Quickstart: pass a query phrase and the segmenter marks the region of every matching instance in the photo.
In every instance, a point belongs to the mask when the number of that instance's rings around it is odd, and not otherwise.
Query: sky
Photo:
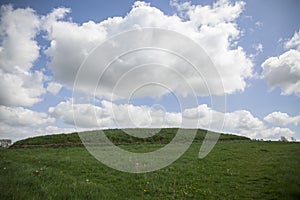
[[[235,1],[223,0],[216,1],[206,0],[181,1],[177,0],[165,1],[76,1],[55,0],[51,1],[18,0],[8,1],[3,0],[1,4],[0,43],[0,138],[16,140],[42,135],[108,128],[145,127],[168,127],[201,128],[242,135],[255,139],[277,140],[281,137],[300,139],[300,14],[298,10],[300,2],[296,0]]]

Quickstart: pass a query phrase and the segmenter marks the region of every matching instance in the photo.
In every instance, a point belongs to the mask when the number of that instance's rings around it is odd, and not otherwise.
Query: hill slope
[[[160,143],[164,144],[170,142],[176,134],[178,129],[176,128],[163,128],[156,134],[150,137],[144,138],[140,138],[128,135],[120,129],[114,129],[104,130],[104,132],[111,141],[116,144],[125,144],[148,143]],[[73,133],[67,134],[61,134],[41,136],[29,138],[15,142],[11,147],[18,147],[41,146],[70,146],[83,145],[77,132]],[[223,141],[242,140],[251,140],[246,137],[229,134],[221,134],[219,140]],[[207,130],[198,129],[197,134],[194,141],[202,141],[207,133]],[[157,129],[134,129],[134,131],[140,131],[144,133],[148,132],[152,132]],[[89,133],[90,134],[97,134],[100,132],[96,130],[95,131],[83,132],[81,134]]]

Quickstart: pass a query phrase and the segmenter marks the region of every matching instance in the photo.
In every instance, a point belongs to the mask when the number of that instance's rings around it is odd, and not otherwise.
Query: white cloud
[[[288,41],[286,42],[285,47],[288,49],[296,47],[297,50],[300,51],[300,30],[297,31],[299,32],[295,32],[294,36]]]
[[[51,41],[50,47],[44,52],[53,59],[51,59],[50,67],[54,74],[55,79],[58,80],[72,88],[74,81],[75,76],[78,69],[81,63],[87,54],[98,44],[105,39],[105,32],[104,28],[91,21],[84,23],[80,26],[75,23],[68,21],[61,21],[60,19],[64,17],[71,10],[66,8],[60,8],[52,10],[54,11],[43,18],[43,27],[47,32],[47,39]]]
[[[258,138],[265,138],[270,139],[277,140],[282,136],[286,137],[287,138],[292,137],[295,133],[291,130],[289,128],[274,127],[270,128],[262,131],[265,131],[259,135],[262,136]]]
[[[32,67],[32,63],[38,58],[39,54],[39,47],[37,43],[34,39],[38,30],[40,23],[38,18],[33,10],[29,8],[23,9],[15,9],[14,11],[11,5],[1,6],[1,23],[0,34],[3,39],[1,49],[1,67],[7,71],[12,71],[15,66],[21,67],[27,71]]]
[[[24,9],[17,9],[13,10],[12,6],[9,5],[5,6],[1,6],[1,14],[0,35],[1,39],[0,56],[0,89],[1,93],[0,98],[0,105],[13,106],[30,106],[42,100],[41,95],[45,93],[45,89],[43,87],[43,80],[44,76],[42,72],[38,71],[31,71],[33,63],[39,56],[39,47],[37,43],[34,39],[39,29],[40,23],[39,18],[32,9],[28,8]]]
[[[92,106],[94,105],[88,104],[73,104],[69,101],[65,101],[67,102],[62,102],[57,105],[57,106],[49,108],[49,113],[54,117],[58,119],[60,119],[65,123],[71,125],[75,125],[75,124],[73,116],[73,111],[76,115],[80,116],[80,120],[78,120],[78,124],[76,124],[77,127],[96,127],[98,126],[97,121],[94,120],[94,116],[95,112],[100,113],[102,109],[103,108],[97,107]]]
[[[141,1],[135,1],[133,6],[131,7],[134,8],[142,6],[150,6],[150,3],[148,3]]]
[[[287,128],[282,128],[278,127],[272,128],[267,127],[261,120],[254,116],[248,111],[244,110],[238,110],[233,112],[225,113],[226,114],[211,109],[207,105],[203,104],[196,108],[192,108],[184,110],[183,116],[191,120],[195,120],[199,119],[199,128],[210,129],[214,127],[218,127],[217,124],[223,123],[223,119],[225,119],[224,126],[222,130],[216,130],[216,131],[233,133],[253,138],[274,139],[278,139],[282,135],[288,137],[294,134],[294,132]]]
[[[47,87],[47,91],[54,95],[58,94],[62,87],[62,85],[58,83],[52,82],[50,82]]]
[[[247,136],[251,138],[257,138],[266,139],[277,140],[282,136],[289,137],[294,135],[295,133],[293,131],[288,128],[274,127],[269,127],[264,124],[261,120],[254,116],[248,111],[243,110],[239,110],[231,113],[226,113],[226,118],[225,129],[229,130],[229,132],[237,133],[241,135]]]
[[[231,4],[229,1],[225,0],[221,0],[214,3],[213,6],[201,6],[199,5],[195,6],[191,6],[188,10],[188,16],[190,17],[191,21],[195,23],[199,26],[200,25],[211,25],[213,26],[218,25],[224,23],[231,23],[235,21],[243,10],[245,3],[241,1],[237,1],[235,4]]]
[[[50,65],[56,80],[70,88],[72,88],[77,71],[81,63],[91,50],[105,40],[115,35],[125,31],[142,27],[154,27],[172,30],[187,36],[203,47],[210,57],[215,65],[224,83],[225,93],[232,93],[245,90],[246,84],[246,78],[252,77],[252,69],[253,65],[243,49],[239,46],[233,48],[231,44],[239,38],[240,33],[236,21],[243,9],[244,3],[238,2],[232,4],[227,1],[219,1],[212,6],[205,6],[185,4],[187,20],[183,20],[179,17],[175,15],[171,16],[166,15],[160,10],[150,6],[150,4],[142,2],[136,2],[129,13],[123,17],[113,17],[98,23],[91,21],[81,24],[77,24],[64,19],[65,15],[71,10],[64,8],[59,8],[43,18],[44,22],[43,28],[47,30],[47,37],[51,42],[50,47],[46,50],[46,54],[52,58]],[[180,83],[182,81],[178,75],[170,75],[171,68],[175,70],[185,77],[188,82],[196,91],[197,95],[207,95],[207,89],[201,78],[193,72],[193,69],[181,60],[165,52],[160,52],[154,51],[140,51],[133,55],[128,55],[121,58],[110,67],[104,77],[105,81],[102,87],[98,94],[99,96],[110,97],[111,91],[124,74],[129,71],[135,66],[146,63],[159,63],[170,67],[170,70],[165,70],[160,67],[154,67],[138,71],[131,71],[131,74],[123,80],[120,90],[116,90],[115,93],[120,92],[119,97],[129,94],[133,86],[139,85],[141,80],[145,82],[150,81],[159,81],[166,85],[172,90],[182,95],[186,95],[187,91]],[[104,70],[105,64],[99,64],[99,56],[104,59],[100,62],[105,63],[105,56],[99,55],[94,62],[90,62],[98,68],[93,68],[84,72],[86,78],[81,87],[86,91],[94,91],[95,85],[91,84],[93,79],[98,80],[99,76],[95,77],[100,72]],[[220,94],[223,92],[220,87],[215,85],[216,74],[208,74],[205,78],[207,83],[214,89],[210,91]],[[139,44],[141,38],[137,37],[135,38],[126,38],[121,41],[124,46],[129,48]],[[145,96],[162,95],[166,93],[154,88],[144,93]],[[182,52],[182,45],[167,44],[178,52]],[[162,45],[164,41],[152,41],[153,45]],[[197,52],[184,52],[190,56],[196,56]],[[107,55],[115,52],[105,52]],[[205,72],[205,68],[199,70]],[[151,45],[151,37],[149,40]]]
[[[28,137],[33,137],[34,135],[34,130],[36,130],[31,127],[27,126],[23,127],[17,126],[12,126],[5,123],[0,123],[0,137],[3,138],[11,139],[13,142],[20,139]]]
[[[101,102],[102,106],[95,106],[91,104],[72,104],[71,100],[70,101],[62,102],[57,105],[57,106],[49,108],[49,113],[54,117],[61,120],[65,123],[71,125],[75,125],[80,128],[95,128],[118,127],[129,127],[133,128],[136,127],[140,128],[153,127],[160,127],[179,126],[181,122],[180,114],[176,113],[165,112],[159,109],[154,109],[150,107],[146,106],[135,106],[128,104],[119,105],[106,101]]]
[[[261,120],[254,116],[248,111],[244,110],[239,110],[231,113],[227,113],[225,114],[226,118],[225,126],[225,130],[229,130],[229,132],[236,133],[252,138],[256,138],[269,139],[276,140],[282,136],[289,137],[295,134],[293,131],[287,128],[275,127],[271,127],[271,128],[265,125]]]
[[[38,136],[45,135],[55,134],[76,132],[77,130],[74,128],[63,128],[55,126],[50,125],[50,126],[35,128],[37,127],[25,126],[14,126],[6,124],[1,124],[0,129],[0,137],[2,138],[6,138],[10,139],[14,142],[21,139],[25,139],[25,138]],[[77,131],[84,131],[84,129],[80,129]]]
[[[191,2],[178,2],[178,0],[170,0],[170,6],[175,7],[178,13],[181,18],[188,18],[187,13],[188,9],[189,11],[191,7],[192,7]]]
[[[13,126],[37,126],[50,123],[52,123],[56,120],[54,118],[50,118],[46,113],[38,112],[23,108],[24,107],[12,107],[0,106],[0,118],[1,124],[5,124]]]
[[[257,21],[256,23],[255,21],[255,25],[257,28],[261,28],[263,25],[263,23],[259,21]]]
[[[21,107],[12,107],[0,106],[0,138],[8,138],[14,141],[24,138],[32,136],[47,134],[48,132],[44,130],[42,127],[50,125],[54,123],[55,119],[51,117],[46,113],[40,112],[35,111]],[[44,131],[38,131],[43,129]]]
[[[265,60],[262,64],[263,72],[262,71],[263,76],[266,80],[270,88],[273,89],[279,86],[283,95],[287,95],[296,94],[298,97],[300,94],[300,40],[300,30],[298,33],[296,32],[292,39],[287,42],[286,45],[287,48],[296,47],[296,49],[291,49],[282,54],[278,57],[271,57]]]
[[[67,133],[72,133],[78,131],[74,128],[63,128],[55,126],[48,126],[43,129],[39,129],[38,128],[37,133],[43,134],[41,133],[46,134],[52,134]]]
[[[6,138],[10,139],[14,142],[18,140],[30,137],[53,134],[68,133],[91,130],[92,128],[71,127],[69,126],[63,125],[63,127],[58,127],[54,117],[50,117],[49,114],[43,112],[39,112],[28,109],[21,107],[12,107],[0,106],[0,138]]]
[[[248,111],[244,110],[239,110],[231,113],[227,113],[225,114],[226,118],[225,126],[225,130],[229,130],[229,132],[237,133],[241,135],[247,136],[251,138],[256,138],[269,139],[276,140],[282,136],[289,137],[293,135],[294,133],[293,131],[287,128],[275,127],[271,127],[271,128],[265,125],[261,120],[254,116]]]
[[[45,89],[43,87],[43,80],[44,76],[41,72],[37,71],[32,73],[24,71],[16,71],[13,73],[9,73],[5,72],[0,68],[0,91],[1,89],[0,98],[0,105],[13,106],[19,105],[26,106],[31,106],[36,103],[42,101],[41,95],[45,93]]]
[[[255,135],[259,134],[256,132],[260,131],[265,128],[263,122],[262,122],[257,118],[252,115],[249,111],[243,110],[239,110],[231,113],[226,113],[226,119],[225,128],[228,129],[234,130],[240,133],[247,132],[254,132],[251,134]]]
[[[288,113],[276,112],[272,112],[264,118],[264,120],[270,123],[281,125],[295,124],[293,125],[297,126],[300,121],[300,115],[299,115],[292,117],[287,114]]]
[[[95,106],[91,104],[73,104],[75,119],[79,128],[105,128],[109,127],[130,128],[140,128],[153,127],[160,128],[167,127],[200,128],[218,131],[221,132],[229,132],[234,133],[252,138],[277,139],[282,135],[288,137],[292,136],[294,132],[287,128],[276,127],[272,128],[267,127],[261,120],[253,116],[249,111],[243,110],[239,110],[225,114],[212,109],[205,104],[200,105],[195,108],[191,108],[183,110],[182,114],[177,112],[167,112],[162,109],[157,109],[146,106],[136,106],[129,104],[116,104],[106,101],[102,101],[100,106]],[[56,107],[49,108],[49,111],[53,117],[63,120],[66,124],[75,125],[73,117],[72,103],[69,101],[59,103]],[[214,127],[221,127],[225,118],[224,128],[216,130]]]
[[[263,50],[263,45],[260,43],[258,43],[258,44],[254,46],[255,50],[258,52],[262,52]]]

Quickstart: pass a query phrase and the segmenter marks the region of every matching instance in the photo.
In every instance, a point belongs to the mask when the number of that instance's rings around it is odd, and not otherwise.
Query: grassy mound
[[[178,130],[177,128],[166,128],[161,130],[155,129],[131,129],[131,130],[145,134],[149,133],[149,137],[144,138],[140,138],[136,137],[126,134],[123,130],[119,129],[114,129],[104,130],[104,132],[111,141],[116,144],[126,144],[149,143],[159,143],[163,144],[168,143],[173,139],[176,134]],[[41,136],[26,139],[15,142],[11,147],[21,147],[38,145],[59,146],[66,146],[81,145],[82,143],[78,134],[79,133],[72,133],[68,134],[61,134]],[[246,137],[229,134],[221,134],[219,140],[223,141],[242,140],[251,140]],[[206,134],[218,134],[216,133],[207,133],[207,130],[198,129],[194,142],[201,141],[205,138]],[[96,130],[94,131],[83,132],[80,134],[101,134],[101,132]],[[154,132],[158,132],[157,134],[153,135],[150,134]]]

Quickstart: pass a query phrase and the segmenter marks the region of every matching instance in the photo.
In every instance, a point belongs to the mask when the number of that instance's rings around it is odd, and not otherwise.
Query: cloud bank
[[[158,128],[176,127],[209,129],[209,127],[215,127],[215,124],[223,123],[223,119],[225,118],[223,131],[233,133],[237,133],[252,138],[278,139],[283,135],[287,137],[294,135],[294,132],[287,128],[275,127],[269,128],[260,120],[254,116],[249,111],[243,110],[238,110],[233,112],[225,113],[219,112],[210,108],[206,104],[202,104],[197,107],[185,109],[181,112],[168,112],[161,109],[154,108],[147,106],[137,106],[130,104],[117,104],[107,101],[102,101],[101,106],[97,106],[90,104],[74,104],[70,101],[66,101],[58,104],[57,106],[49,108],[49,112],[52,117],[63,120],[64,123],[76,126],[79,128],[92,128],[96,129],[108,127],[135,128],[145,128],[149,127]],[[75,122],[73,118],[72,105],[74,109]],[[182,124],[184,118],[186,123]]]

